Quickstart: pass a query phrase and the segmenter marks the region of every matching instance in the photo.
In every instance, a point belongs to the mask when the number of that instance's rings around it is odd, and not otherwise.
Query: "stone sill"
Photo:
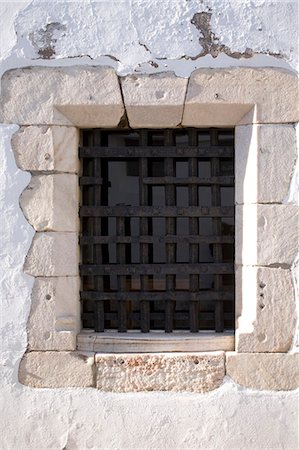
[[[149,333],[141,333],[138,331],[134,332],[120,333],[116,331],[110,331],[103,333],[97,333],[90,330],[82,330],[77,337],[77,350],[82,351],[108,353],[145,353],[168,352],[190,352],[227,351],[234,351],[235,347],[234,331],[226,331],[223,333],[216,333],[213,331],[206,331],[195,334],[183,331],[167,334],[161,331],[153,331]]]

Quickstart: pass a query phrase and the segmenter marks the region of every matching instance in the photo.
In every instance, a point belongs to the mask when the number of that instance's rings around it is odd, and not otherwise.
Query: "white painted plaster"
[[[33,279],[23,273],[22,268],[34,231],[26,221],[19,207],[19,196],[30,180],[30,175],[17,169],[10,146],[10,139],[17,126],[0,126],[1,163],[0,167],[1,185],[0,203],[1,233],[1,368],[2,404],[6,406],[1,416],[1,449],[39,450],[58,449],[146,450],[155,448],[159,450],[238,449],[295,449],[297,445],[297,393],[257,392],[235,386],[228,378],[220,389],[207,394],[164,394],[160,393],[136,394],[118,394],[100,393],[93,389],[30,389],[19,384],[17,376],[19,362],[27,346],[26,325]],[[142,73],[173,70],[179,75],[188,76],[196,68],[204,67],[255,66],[274,66],[296,70],[297,58],[297,1],[247,0],[163,0],[51,1],[0,1],[1,74],[10,68],[37,65],[57,66],[78,64],[109,65],[115,68],[119,74],[138,72]],[[209,55],[194,61],[183,57],[198,55],[202,49],[198,41],[200,33],[190,22],[195,12],[208,11],[210,6],[212,30],[219,39],[233,51],[243,52],[248,46],[256,53],[263,52],[248,59],[235,59],[223,54],[214,59]],[[30,33],[43,28],[52,21],[65,24],[66,30],[55,35],[57,39],[55,60],[40,60],[28,37]],[[299,191],[294,176],[287,202],[294,202]],[[283,54],[281,59],[270,56],[269,52]],[[157,62],[158,68],[153,67],[149,61]]]

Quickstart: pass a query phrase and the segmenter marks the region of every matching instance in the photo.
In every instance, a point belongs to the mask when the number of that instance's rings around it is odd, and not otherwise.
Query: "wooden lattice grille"
[[[119,331],[138,330],[145,332],[152,330],[187,330],[194,332],[213,329],[218,332],[233,328],[234,316],[234,141],[233,130],[201,130],[197,129],[159,130],[86,130],[82,132],[80,154],[82,164],[81,189],[81,234],[80,238],[82,261],[80,268],[82,281],[81,301],[83,327],[93,329],[98,332],[115,329]]]

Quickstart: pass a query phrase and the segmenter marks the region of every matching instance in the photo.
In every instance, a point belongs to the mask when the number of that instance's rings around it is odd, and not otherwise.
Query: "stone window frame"
[[[296,256],[298,240],[298,206],[285,202],[296,160],[295,124],[298,120],[298,89],[296,75],[283,69],[261,68],[197,69],[188,79],[176,77],[172,72],[153,75],[130,75],[120,79],[112,68],[77,66],[64,68],[37,67],[11,70],[2,75],[1,123],[16,123],[21,127],[11,140],[18,168],[31,172],[32,179],[20,198],[20,205],[26,218],[36,231],[24,265],[24,272],[35,277],[30,315],[28,321],[28,349],[20,363],[19,378],[21,383],[34,387],[96,387],[101,390],[114,392],[165,390],[205,392],[220,386],[226,373],[241,385],[261,389],[287,390],[297,388],[298,380],[294,375],[298,354],[290,352],[296,325],[295,297],[290,268]],[[78,183],[78,149],[80,128],[116,128],[126,115],[131,128],[220,127],[235,127],[236,206],[236,320],[235,351],[216,351],[203,340],[198,351],[188,352],[119,354],[99,353],[94,342],[81,344],[94,351],[85,351],[77,347],[77,336],[80,331],[78,217],[79,194]]]

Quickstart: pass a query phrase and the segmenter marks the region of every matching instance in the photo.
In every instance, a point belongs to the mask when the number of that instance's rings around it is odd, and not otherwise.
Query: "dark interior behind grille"
[[[234,130],[198,129],[134,130],[82,130],[80,152],[82,175],[80,179],[81,193],[81,267],[82,290],[81,294],[83,327],[100,332],[107,330],[139,330],[146,333],[152,330],[188,330],[193,333],[202,330],[214,330],[218,332],[234,328]]]

